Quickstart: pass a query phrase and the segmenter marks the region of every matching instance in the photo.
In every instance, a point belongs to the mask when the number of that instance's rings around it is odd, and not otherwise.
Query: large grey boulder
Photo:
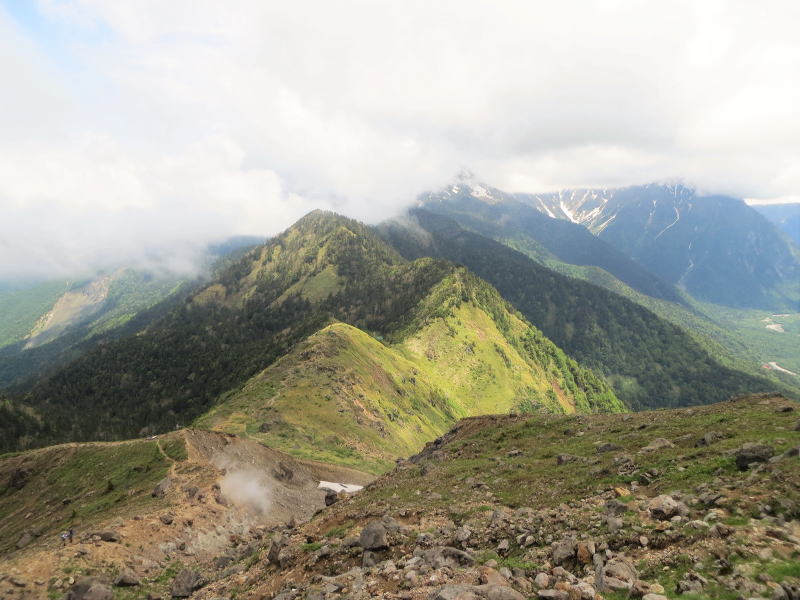
[[[383,522],[378,520],[369,522],[362,530],[359,539],[359,546],[366,550],[379,550],[388,548],[387,529]]]
[[[35,538],[33,534],[29,531],[25,531],[18,540],[16,544],[16,548],[19,549],[23,548],[32,542]]]
[[[616,444],[609,442],[605,442],[598,445],[596,451],[598,453],[602,453],[611,452],[615,451],[622,450],[622,448]]]
[[[117,576],[114,581],[114,585],[120,587],[127,587],[136,586],[140,585],[140,581],[138,576],[131,569],[127,568],[121,571]]]
[[[724,435],[714,431],[710,431],[706,433],[696,442],[695,446],[700,447],[704,447],[709,446],[713,444],[719,440],[724,439]]]
[[[673,448],[674,444],[668,440],[664,438],[655,438],[645,447],[641,448],[641,452],[653,452],[669,448]]]
[[[453,547],[437,547],[425,551],[422,556],[423,560],[434,569],[439,569],[445,566],[456,567],[469,567],[474,565],[476,561],[473,555],[469,553]]]
[[[525,600],[525,596],[508,586],[492,584],[477,585],[457,584],[450,584],[444,586],[438,590],[429,595],[429,600]]]
[[[277,566],[282,566],[283,561],[282,558],[282,551],[288,544],[288,539],[282,535],[277,535],[273,537],[267,556],[268,562]]]
[[[525,600],[525,596],[508,586],[493,584],[487,584],[483,585],[477,586],[479,595],[487,600]]]
[[[660,520],[668,520],[675,516],[679,515],[683,516],[688,514],[688,509],[684,503],[676,501],[670,495],[659,495],[651,500],[648,506],[652,518]]]
[[[462,584],[449,584],[451,585],[446,585],[430,594],[429,600],[480,600],[480,596],[474,591],[474,586]]]
[[[65,600],[113,600],[113,591],[110,585],[105,581],[99,578],[93,577],[82,577],[75,582],[65,596]]]
[[[178,573],[172,583],[171,590],[171,596],[174,598],[187,598],[195,591],[206,585],[207,581],[199,572],[187,569],[184,569]]]
[[[152,497],[161,498],[165,496],[167,492],[170,488],[172,484],[170,477],[165,477],[155,486],[151,494]]]
[[[735,461],[739,470],[744,471],[748,469],[753,464],[766,462],[774,456],[775,452],[773,448],[765,444],[751,442],[747,442],[735,452]]]
[[[556,542],[552,545],[552,560],[554,565],[560,565],[572,562],[575,557],[575,539],[564,539]]]
[[[92,537],[96,537],[105,542],[119,542],[121,538],[119,532],[112,530],[105,530],[101,531],[97,531],[90,534]]]
[[[623,589],[630,589],[638,578],[638,573],[631,560],[621,556],[610,559],[605,565],[604,570],[604,582],[607,587],[618,590]]]
[[[333,490],[325,488],[324,493],[325,491],[324,502],[326,507],[332,505],[338,501],[339,495]]]

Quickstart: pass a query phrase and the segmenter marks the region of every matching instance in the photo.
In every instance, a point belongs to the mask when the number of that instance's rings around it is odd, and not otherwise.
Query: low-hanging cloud
[[[800,4],[790,1],[772,3],[769,10],[750,2],[485,2],[476,0],[410,1],[401,3],[304,1],[287,3],[242,0],[224,5],[210,0],[41,0],[37,3],[0,3],[0,76],[5,91],[0,101],[0,277],[53,276],[123,264],[190,272],[202,245],[235,234],[272,235],[312,208],[329,208],[372,222],[396,214],[422,191],[440,187],[466,166],[491,184],[514,191],[545,191],[564,187],[615,186],[679,177],[703,190],[764,199],[796,196],[800,187],[800,80],[800,49],[793,26],[800,16]]]

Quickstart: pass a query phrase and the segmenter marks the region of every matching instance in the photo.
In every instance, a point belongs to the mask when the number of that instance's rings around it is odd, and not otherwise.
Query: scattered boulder
[[[569,594],[565,590],[549,589],[544,589],[537,592],[537,598],[544,600],[569,600]]]
[[[29,531],[25,531],[18,540],[16,544],[16,548],[19,549],[23,548],[32,542],[36,537]]]
[[[577,543],[576,548],[576,557],[579,563],[585,565],[590,564],[596,549],[594,541],[582,541]]]
[[[604,571],[604,582],[607,587],[614,590],[630,589],[638,579],[638,573],[633,564],[628,558],[618,556],[611,559],[605,564]]]
[[[479,579],[482,584],[499,585],[508,585],[508,580],[495,569],[488,566],[482,566],[479,570]]]
[[[324,502],[326,507],[332,505],[337,502],[339,498],[338,494],[334,490],[326,488],[325,490]]]
[[[11,474],[9,478],[8,485],[10,487],[17,490],[21,490],[29,481],[32,475],[32,471],[22,468],[16,468]]]
[[[110,585],[102,579],[95,577],[82,577],[77,580],[67,593],[64,600],[113,600],[113,591]]]
[[[173,523],[174,519],[173,515],[169,514],[163,514],[159,516],[159,518],[162,523],[166,525],[170,525]]]
[[[429,596],[429,600],[480,600],[480,597],[474,589],[475,586],[459,584],[453,584],[449,585],[446,585],[434,592]]]
[[[614,533],[620,530],[624,525],[622,518],[610,516],[606,520],[607,525],[611,533]]]
[[[165,496],[167,492],[171,487],[172,481],[170,477],[166,477],[157,483],[152,492],[150,496],[157,498],[161,498]]]
[[[282,535],[276,535],[272,540],[267,556],[268,562],[277,566],[282,566],[282,551],[288,544],[288,538]]]
[[[101,541],[118,543],[121,538],[120,534],[116,531],[112,530],[106,530],[94,532],[89,535],[92,537],[97,537]]]
[[[120,587],[127,587],[136,586],[140,585],[140,579],[131,569],[127,568],[121,571],[114,580],[114,585]]]
[[[616,499],[611,499],[606,502],[604,509],[605,514],[612,515],[621,515],[628,511],[629,509],[627,504]]]
[[[708,583],[706,579],[699,575],[693,572],[687,572],[682,580],[677,583],[676,588],[676,593],[680,594],[687,593],[702,593],[705,586]]]
[[[429,600],[525,600],[525,596],[510,587],[503,585],[488,584],[482,585],[450,584],[442,587],[429,596]]]
[[[171,594],[173,598],[187,598],[195,591],[206,585],[207,581],[199,572],[188,569],[184,569],[177,574],[172,583],[171,590]]]
[[[423,561],[435,569],[439,569],[445,566],[454,566],[469,567],[475,564],[475,559],[470,553],[451,547],[439,547],[425,551],[423,555]]]
[[[657,451],[668,448],[673,448],[674,444],[668,440],[664,438],[655,438],[645,447],[641,448],[641,452],[652,452]]]
[[[368,523],[362,530],[359,539],[359,546],[366,550],[380,550],[388,548],[387,530],[382,521],[375,520]]]
[[[721,434],[714,431],[709,431],[702,436],[695,444],[696,447],[704,447],[709,446],[725,437]]]
[[[576,544],[574,539],[565,539],[554,543],[552,547],[552,560],[555,565],[559,565],[566,564],[574,560],[575,556],[575,546]]]
[[[750,465],[757,463],[764,463],[774,456],[775,452],[773,448],[769,445],[752,442],[747,442],[735,452],[735,461],[737,466],[740,471],[744,471],[749,469]]]
[[[375,552],[368,550],[364,550],[362,556],[362,568],[368,568],[373,567],[377,565],[379,561],[379,555]]]
[[[550,578],[548,574],[543,572],[539,572],[536,576],[534,580],[534,584],[535,584],[537,588],[542,589],[549,588]]]
[[[224,554],[214,558],[212,562],[213,567],[220,570],[226,568],[234,561],[234,557],[229,554]]]
[[[648,507],[652,517],[659,520],[669,520],[674,517],[680,515],[684,515],[688,513],[688,509],[683,503],[676,501],[669,495],[659,495],[651,500]]]
[[[562,465],[579,460],[579,457],[569,454],[561,454],[557,456],[556,461],[557,465]]]
[[[525,596],[508,586],[504,585],[487,584],[487,585],[476,586],[480,597],[484,598],[487,600],[525,600]]]
[[[621,450],[623,449],[619,446],[610,442],[605,442],[598,445],[596,451],[598,453],[603,453]]]

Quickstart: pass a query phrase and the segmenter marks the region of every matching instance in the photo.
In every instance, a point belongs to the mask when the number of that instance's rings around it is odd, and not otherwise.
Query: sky
[[[794,0],[763,2],[536,1],[410,0],[397,1],[149,0],[0,0],[0,280],[18,277],[63,277],[123,264],[187,274],[193,270],[205,244],[237,235],[273,235],[313,208],[327,208],[373,223],[401,212],[421,192],[443,187],[465,168],[505,191],[542,192],[571,187],[611,187],[678,179],[704,192],[728,194],[757,202],[800,201],[800,43],[797,38],[800,4]]]

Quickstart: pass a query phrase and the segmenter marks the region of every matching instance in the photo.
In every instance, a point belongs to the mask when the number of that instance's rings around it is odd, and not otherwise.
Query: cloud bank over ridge
[[[172,256],[172,270],[190,270],[198,245],[234,234],[269,235],[315,207],[329,208],[372,222],[396,213],[422,191],[443,185],[465,166],[493,185],[513,191],[544,191],[567,187],[626,185],[678,177],[706,191],[762,199],[796,197],[800,188],[800,80],[800,48],[793,26],[800,16],[797,2],[774,2],[769,11],[748,2],[482,2],[469,0],[430,2],[305,1],[286,3],[241,0],[223,4],[206,0],[41,0],[36,3],[0,2],[0,75],[8,92],[0,101],[0,279],[25,275],[54,276],[127,262],[147,264],[147,256]]]

